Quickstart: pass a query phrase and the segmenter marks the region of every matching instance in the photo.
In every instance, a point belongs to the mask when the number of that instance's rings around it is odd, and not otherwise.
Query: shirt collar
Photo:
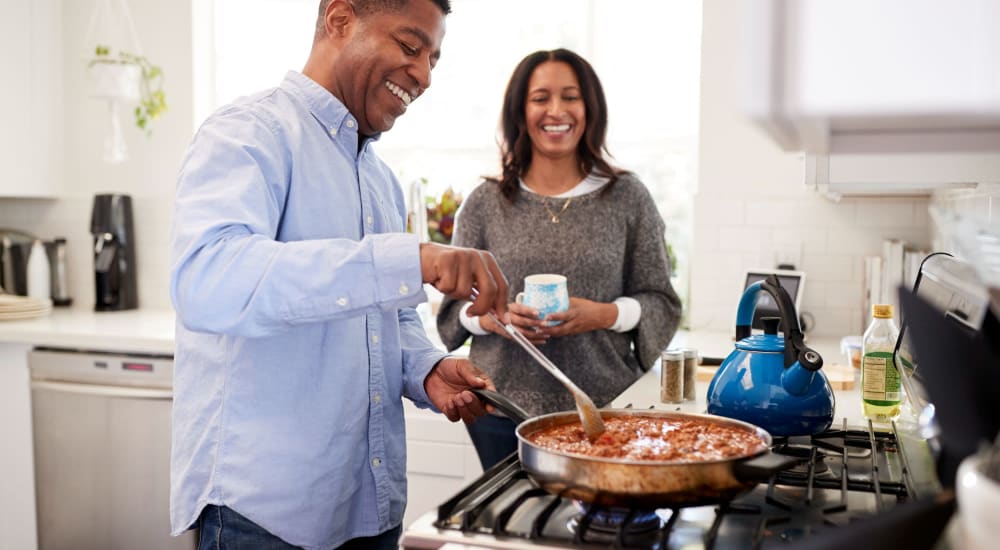
[[[306,104],[313,115],[328,131],[336,130],[337,135],[342,131],[347,131],[358,136],[358,124],[356,119],[341,101],[329,91],[308,77],[297,71],[288,71],[280,87],[284,90],[298,98]],[[372,141],[377,141],[380,137],[380,133],[366,140],[366,146]]]

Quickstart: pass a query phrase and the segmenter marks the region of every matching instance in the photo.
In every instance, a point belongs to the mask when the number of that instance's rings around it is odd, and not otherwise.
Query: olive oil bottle
[[[900,374],[893,360],[893,353],[898,335],[898,330],[893,320],[892,305],[876,304],[873,308],[873,320],[863,335],[862,354],[862,395],[864,416],[876,423],[889,423],[900,415],[900,404],[902,399]]]

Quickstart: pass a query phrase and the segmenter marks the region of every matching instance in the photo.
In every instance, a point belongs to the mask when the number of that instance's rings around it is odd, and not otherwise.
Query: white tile
[[[695,256],[702,253],[710,253],[719,251],[719,225],[711,224],[713,225],[696,225],[694,230],[693,239],[693,248]]]
[[[766,231],[756,227],[724,225],[719,227],[719,233],[718,250],[740,253],[753,252],[759,252],[762,246],[762,242]]]
[[[844,282],[852,280],[854,271],[856,258],[854,256],[842,255],[809,255],[807,254],[803,256],[803,269],[806,271],[808,280],[821,281],[839,281]]]
[[[830,230],[827,237],[827,252],[832,255],[845,254],[864,256],[880,254],[882,243],[891,233],[868,227],[861,227],[853,225],[849,225]]]
[[[727,253],[716,253],[704,254],[696,253],[696,265],[698,269],[699,279],[719,279],[732,278],[732,273],[744,270],[742,256],[737,254]]]
[[[856,222],[859,227],[901,227],[914,225],[915,221],[914,211],[915,205],[913,200],[872,199],[872,201],[858,204]]]
[[[744,200],[731,198],[730,196],[718,194],[697,194],[694,200],[694,216],[698,223],[707,223],[711,224],[722,223],[733,225],[741,225],[745,223],[745,210],[746,204]]]
[[[822,304],[826,307],[835,308],[850,308],[860,302],[863,298],[863,292],[861,280],[853,281],[849,282],[828,282],[824,283],[824,295]]]

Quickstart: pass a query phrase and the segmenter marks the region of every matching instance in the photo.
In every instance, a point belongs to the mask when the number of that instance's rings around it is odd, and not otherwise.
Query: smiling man
[[[425,299],[421,284],[430,283],[447,295],[467,297],[478,291],[474,314],[506,314],[507,282],[489,252],[419,242],[416,235],[406,234],[403,194],[391,171],[370,147],[429,86],[445,31],[449,0],[322,0],[312,50],[303,72],[290,72],[278,88],[241,99],[213,114],[200,128],[182,163],[177,187],[171,246],[171,296],[176,312],[171,511],[173,533],[200,528],[199,548],[396,548],[406,500],[406,452],[402,397],[468,422],[487,411],[468,389],[494,384],[467,360],[448,356],[430,344],[413,306]]]

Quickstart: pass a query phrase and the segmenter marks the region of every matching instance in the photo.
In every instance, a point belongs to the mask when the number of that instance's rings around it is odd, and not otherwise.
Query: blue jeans
[[[489,415],[485,415],[478,418],[471,424],[467,425],[467,430],[473,443],[484,471],[518,450],[518,441],[515,434],[516,423],[508,418]]]
[[[200,531],[199,535],[198,550],[296,550],[301,549],[285,542],[236,512],[226,507],[208,505],[203,509],[198,525]],[[397,550],[401,529],[401,525],[376,536],[351,539],[337,549],[339,550]]]

